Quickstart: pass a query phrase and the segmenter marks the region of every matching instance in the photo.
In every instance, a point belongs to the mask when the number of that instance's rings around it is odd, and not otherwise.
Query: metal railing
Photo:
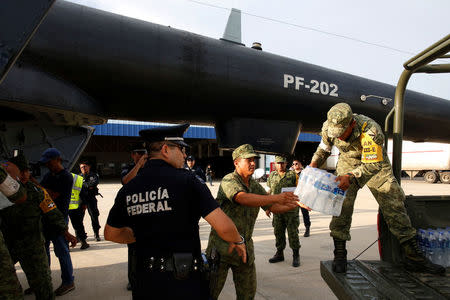
[[[404,96],[407,84],[409,80],[414,73],[450,73],[450,64],[429,64],[438,59],[450,58],[450,34],[432,45],[407,61],[403,65],[405,69],[402,73],[400,77],[395,91],[394,106],[393,108],[386,118],[385,126],[386,136],[388,135],[388,125],[389,119],[393,113],[394,118],[393,131],[393,150],[392,163],[394,175],[400,184],[401,180],[401,163],[402,147],[404,123]]]

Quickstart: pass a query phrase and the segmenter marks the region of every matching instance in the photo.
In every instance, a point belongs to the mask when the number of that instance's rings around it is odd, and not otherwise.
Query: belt
[[[172,272],[176,271],[174,263],[174,259],[172,255],[171,257],[150,257],[148,261],[148,263],[146,263],[147,267],[146,269],[150,271],[157,272],[155,271],[164,272]],[[191,266],[190,267],[186,264],[182,265],[179,266],[182,267],[187,268],[189,267],[191,271],[195,272],[197,271],[201,271],[202,267],[202,263],[199,259],[193,258],[191,262]]]

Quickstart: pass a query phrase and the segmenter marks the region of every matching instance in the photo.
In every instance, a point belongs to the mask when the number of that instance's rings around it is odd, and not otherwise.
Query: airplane
[[[223,39],[216,39],[63,1],[56,1],[0,85],[0,105],[2,113],[0,124],[1,154],[5,154],[20,148],[33,160],[37,160],[40,153],[49,146],[60,147],[71,165],[75,162],[92,134],[91,125],[104,123],[109,119],[167,122],[172,123],[187,122],[215,127],[219,148],[232,149],[243,143],[251,143],[257,151],[268,153],[293,153],[300,131],[318,133],[330,107],[339,102],[348,102],[355,112],[369,116],[381,125],[392,108],[395,90],[394,86],[318,66],[245,46],[240,43]],[[406,98],[404,138],[414,141],[450,142],[450,101],[416,92],[406,91]],[[283,109],[282,118],[272,112],[275,104]]]

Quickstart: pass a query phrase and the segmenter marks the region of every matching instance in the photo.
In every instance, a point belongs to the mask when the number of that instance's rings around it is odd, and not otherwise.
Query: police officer
[[[131,243],[136,242],[137,272],[136,284],[133,288],[133,299],[208,299],[208,286],[203,271],[198,221],[201,216],[214,228],[229,247],[230,252],[235,252],[246,262],[246,249],[244,241],[233,223],[222,211],[206,186],[190,173],[182,168],[186,157],[185,150],[186,145],[182,137],[189,125],[185,124],[141,130],[140,134],[148,141],[149,160],[139,174],[119,191],[109,215],[105,229],[105,239],[120,243]]]
[[[147,151],[145,148],[145,143],[141,142],[136,142],[129,145],[131,160],[132,158],[133,162],[127,165],[122,169],[121,176],[121,181],[123,185],[124,185],[131,181],[140,171],[147,161],[148,157]],[[136,276],[136,262],[135,247],[135,243],[127,244],[128,248],[128,279],[127,290],[132,290],[132,285],[134,284]]]
[[[19,179],[27,191],[27,202],[9,207],[1,211],[2,221],[1,229],[13,261],[14,263],[19,262],[27,277],[30,287],[27,291],[35,293],[36,299],[54,299],[55,295],[53,290],[49,265],[44,243],[43,229],[47,231],[46,234],[55,236],[64,235],[66,239],[71,241],[73,246],[76,244],[76,238],[69,233],[63,216],[47,192],[30,181],[30,173],[27,160],[23,155],[19,155],[10,159],[8,163],[16,165],[20,171]]]
[[[333,271],[340,273],[346,272],[347,268],[346,247],[346,241],[350,239],[350,229],[354,204],[358,190],[367,184],[370,190],[379,204],[390,230],[398,239],[405,253],[405,268],[414,271],[423,271],[431,273],[446,273],[444,268],[429,261],[418,247],[416,239],[416,231],[412,226],[404,206],[405,194],[393,175],[392,168],[383,145],[384,141],[384,135],[379,125],[372,119],[363,115],[353,114],[350,106],[345,103],[338,103],[328,111],[327,118],[322,127],[321,133],[322,139],[311,161],[310,166],[315,167],[322,165],[330,154],[333,145],[339,149],[340,153],[336,169],[340,188],[347,191],[340,216],[334,216],[330,224],[331,235],[334,241],[335,248],[334,252]]]
[[[186,164],[185,168],[196,175],[196,176],[204,182],[206,182],[206,178],[205,174],[201,168],[197,166],[195,166],[196,161],[194,156],[193,155],[189,155],[186,159]]]
[[[216,256],[215,251],[220,257],[217,270],[215,274],[211,274],[211,287],[213,299],[217,299],[221,292],[227,277],[228,271],[231,267],[233,274],[233,280],[235,284],[237,299],[254,299],[256,291],[256,276],[254,248],[252,237],[254,227],[260,207],[273,213],[282,213],[298,207],[298,198],[291,192],[282,193],[274,195],[268,195],[263,187],[252,178],[256,165],[255,158],[260,158],[250,144],[244,144],[235,149],[232,154],[235,168],[234,172],[227,175],[222,179],[216,199],[220,206],[236,225],[239,231],[244,237],[247,242],[248,262],[241,262],[238,256],[234,253],[227,252],[228,246],[219,236],[215,228],[211,228],[207,250],[207,254],[211,257]]]
[[[121,181],[123,185],[128,183],[132,179],[136,176],[147,161],[148,157],[147,151],[145,147],[145,143],[141,142],[137,142],[129,144],[131,158],[133,162],[127,165],[122,169],[121,176]]]
[[[274,214],[272,224],[274,228],[274,233],[276,240],[276,247],[277,251],[273,257],[269,259],[269,263],[274,263],[284,261],[284,256],[283,252],[286,245],[286,228],[288,233],[289,244],[293,252],[293,258],[292,267],[300,267],[299,247],[300,249],[299,233],[298,229],[299,225],[299,207],[296,208],[285,213],[279,214]],[[282,188],[287,187],[295,187],[297,182],[297,177],[294,171],[290,170],[286,170],[287,162],[286,158],[282,156],[275,156],[276,169],[268,176],[267,185],[270,189],[270,193],[273,195],[281,193]]]
[[[213,172],[210,164],[208,164],[206,169],[205,172],[206,179],[210,184],[210,186],[213,186],[212,179]]]
[[[23,299],[23,295],[21,286],[16,275],[16,271],[2,234],[0,230],[0,294],[3,299],[19,300]],[[17,203],[23,203],[27,198],[26,190],[16,179],[19,173],[18,167],[15,167],[16,174],[9,175],[2,165],[0,163],[0,211],[5,208]],[[1,216],[0,218],[0,224],[2,223]]]
[[[82,161],[79,166],[83,177],[83,184],[82,189],[80,195],[81,204],[86,207],[90,216],[92,226],[96,241],[101,241],[99,230],[101,227],[99,223],[99,212],[98,208],[96,195],[99,195],[98,191],[99,177],[97,173],[92,171],[91,168],[92,164],[88,161]]]
[[[81,203],[80,198],[80,194],[82,190],[84,180],[82,176],[74,173],[71,173],[73,180],[71,197],[69,205],[69,216],[72,226],[75,231],[77,239],[80,241],[81,245],[80,249],[82,250],[86,249],[90,247],[86,240],[87,236],[83,222],[84,216],[84,209],[85,209]]]

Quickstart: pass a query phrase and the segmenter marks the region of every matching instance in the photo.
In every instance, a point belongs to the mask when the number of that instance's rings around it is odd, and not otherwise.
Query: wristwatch
[[[240,234],[241,240],[240,242],[234,242],[235,245],[240,245],[245,243],[245,240],[243,236],[241,235]]]

